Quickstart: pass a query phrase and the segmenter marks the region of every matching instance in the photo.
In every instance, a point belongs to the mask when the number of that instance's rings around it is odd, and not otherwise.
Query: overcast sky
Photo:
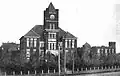
[[[37,24],[43,25],[43,12],[48,6],[51,1],[55,7],[55,8],[59,9],[59,15],[60,19],[59,22],[59,26],[66,31],[68,31],[74,35],[78,38],[78,47],[80,47],[87,42],[92,46],[99,46],[103,45],[108,46],[108,42],[111,41],[117,41],[116,36],[116,30],[115,11],[115,4],[119,2],[118,1],[112,0],[58,0],[60,1],[56,0],[0,0],[0,40],[0,44],[2,44],[2,42],[7,42],[7,41],[20,43],[19,42],[19,38],[24,35],[33,27]],[[117,49],[119,48],[119,42],[117,42]],[[120,51],[116,50],[118,51],[116,52],[120,52]]]

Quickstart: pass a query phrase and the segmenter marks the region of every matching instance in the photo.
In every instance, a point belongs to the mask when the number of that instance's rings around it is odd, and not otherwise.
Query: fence
[[[120,71],[120,67],[118,66],[103,66],[105,67],[101,66],[103,67],[92,67],[86,68],[88,67],[85,68],[75,69],[74,73],[91,73],[102,72],[115,71]],[[23,71],[20,71],[20,74],[16,74],[16,73],[14,70],[11,75],[7,75],[7,73],[6,72],[2,73],[1,74],[0,76],[32,76],[39,75],[43,76],[47,74],[49,74],[49,76],[51,76],[58,75],[58,71],[57,73],[55,69],[51,71],[51,70],[48,69],[47,72],[44,72],[44,70],[40,70],[42,71],[38,73],[35,69],[34,73],[32,73],[29,71],[27,71],[27,74],[24,74]],[[69,71],[69,73],[73,73],[71,72]],[[65,72],[68,73],[68,71]],[[65,74],[63,73],[62,73],[60,74]]]

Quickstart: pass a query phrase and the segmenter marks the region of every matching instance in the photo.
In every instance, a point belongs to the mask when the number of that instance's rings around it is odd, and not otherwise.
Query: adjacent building
[[[97,54],[99,56],[103,56],[104,55],[105,56],[113,54],[116,54],[116,43],[114,42],[109,42],[109,45],[108,43],[109,46],[93,46],[91,49],[91,53],[93,54]]]
[[[58,55],[58,52],[59,50],[68,52],[71,51],[75,51],[76,48],[77,50],[77,39],[74,35],[69,32],[64,31],[63,29],[59,27],[59,10],[54,7],[52,3],[50,3],[48,7],[48,9],[47,7],[45,11],[44,9],[44,24],[42,25],[35,25],[33,28],[20,38],[20,50],[25,52],[26,56],[28,60],[32,58],[32,55],[36,55],[36,57],[44,56],[48,51],[53,54],[56,55]]]

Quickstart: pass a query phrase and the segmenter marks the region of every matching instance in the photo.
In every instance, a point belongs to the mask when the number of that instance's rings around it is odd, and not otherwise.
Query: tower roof
[[[48,7],[49,11],[50,12],[51,12],[55,11],[55,7],[53,6],[52,2],[51,2]]]

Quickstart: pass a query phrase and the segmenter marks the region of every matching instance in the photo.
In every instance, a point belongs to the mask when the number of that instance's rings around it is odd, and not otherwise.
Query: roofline
[[[31,38],[40,38],[40,36],[23,36],[26,38],[30,37]]]
[[[34,31],[34,30],[30,30],[33,31],[36,35],[41,36]]]
[[[62,38],[65,39],[78,39],[76,38]]]

